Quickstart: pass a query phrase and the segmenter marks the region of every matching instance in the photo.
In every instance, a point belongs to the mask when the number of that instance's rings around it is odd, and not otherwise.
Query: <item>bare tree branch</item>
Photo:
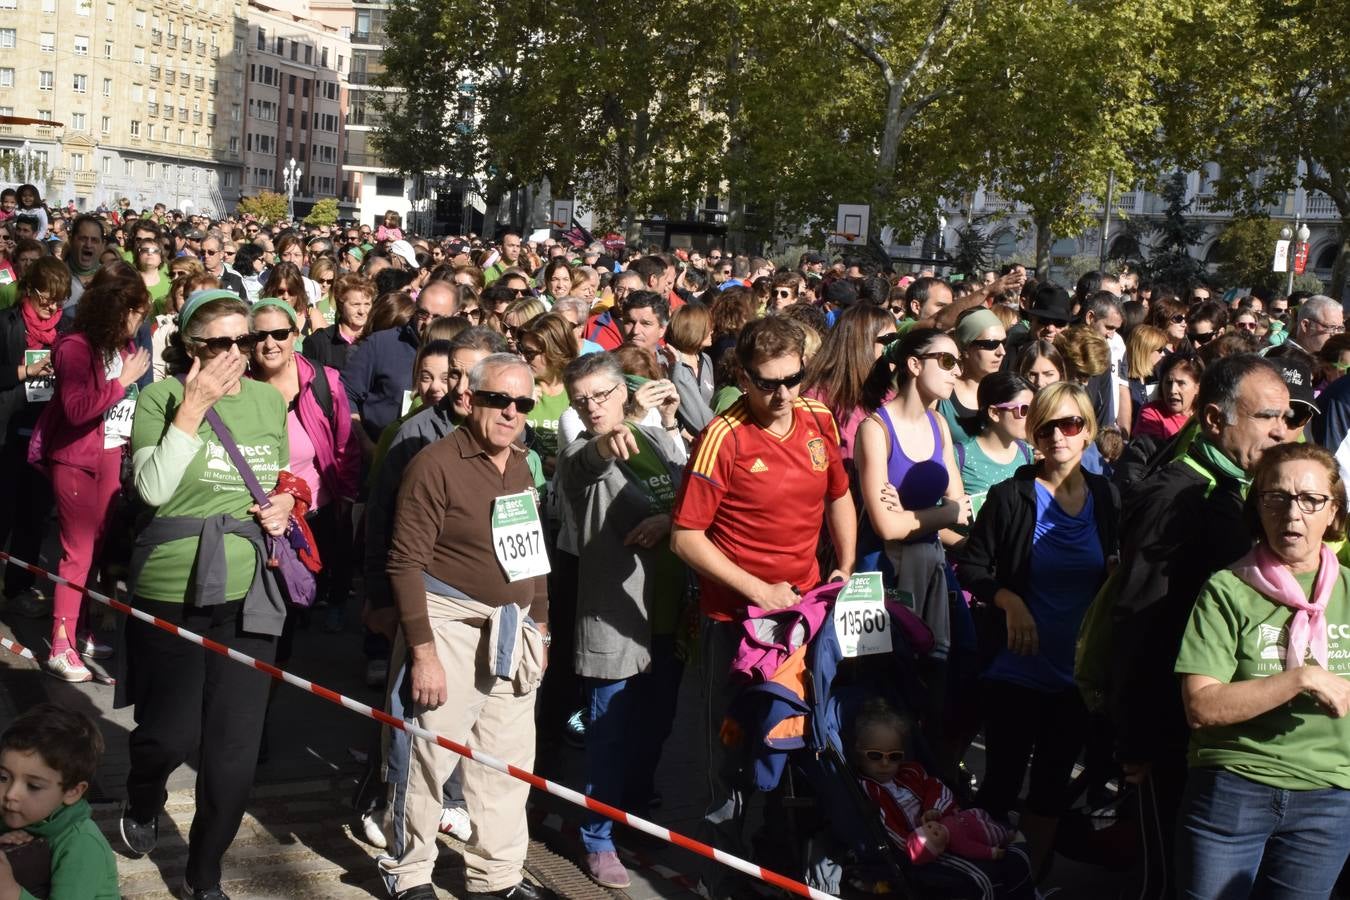
[[[945,0],[939,11],[936,19],[926,35],[919,52],[902,78],[896,83],[902,93],[907,90],[914,79],[927,66],[928,60],[938,39],[949,25],[956,6],[956,0]]]
[[[894,72],[890,64],[881,54],[872,42],[865,40],[859,35],[849,29],[833,17],[828,17],[825,22],[848,42],[852,44],[866,57],[878,67],[883,80],[888,87],[895,84]]]

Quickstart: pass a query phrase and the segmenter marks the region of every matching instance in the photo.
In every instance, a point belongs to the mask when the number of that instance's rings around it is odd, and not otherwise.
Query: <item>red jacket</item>
[[[360,486],[360,448],[351,417],[349,402],[339,374],[335,369],[317,364],[297,353],[294,357],[297,368],[299,386],[297,413],[301,423],[314,446],[316,468],[325,489],[332,499],[355,500]],[[321,408],[310,387],[320,367],[329,386],[333,405],[333,417],[331,422]]]
[[[53,463],[68,465],[92,473],[96,471],[95,462],[104,451],[104,414],[125,396],[125,390],[119,380],[107,378],[105,362],[83,334],[76,332],[59,336],[53,349],[54,393],[36,423],[29,460],[44,471]]]

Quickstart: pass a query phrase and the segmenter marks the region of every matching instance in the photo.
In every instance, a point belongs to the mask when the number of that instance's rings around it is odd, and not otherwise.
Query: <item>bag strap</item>
[[[966,448],[964,442],[954,442],[953,445],[958,465],[958,471],[964,470],[966,455]]]
[[[208,422],[248,488],[255,502],[262,508],[270,507],[271,502],[234,440],[230,431],[220,418],[214,407],[207,409],[204,418]],[[177,378],[185,387],[186,377],[180,373]]]
[[[310,388],[317,403],[330,425],[336,432],[335,411],[334,399],[331,387],[327,379],[326,367],[317,361],[313,361],[314,377],[310,383]]]

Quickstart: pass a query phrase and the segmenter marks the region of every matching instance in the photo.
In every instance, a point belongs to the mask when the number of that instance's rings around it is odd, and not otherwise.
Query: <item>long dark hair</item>
[[[1035,393],[1030,384],[1021,376],[1010,372],[1000,371],[988,375],[980,381],[977,391],[977,427],[980,432],[989,424],[988,409],[993,406],[1011,401],[1023,392]]]
[[[820,350],[810,362],[804,390],[818,392],[823,401],[840,421],[853,410],[863,405],[865,387],[869,376],[879,362],[884,368],[884,360],[874,360],[878,330],[895,321],[888,311],[871,305],[857,304],[839,314],[835,327],[827,332]]]
[[[127,343],[126,320],[129,312],[138,311],[143,315],[149,311],[151,301],[149,293],[139,272],[126,262],[115,261],[100,268],[78,302],[71,331],[84,334],[89,343],[108,358],[117,352]]]
[[[869,409],[876,409],[884,403],[887,395],[893,388],[898,391],[904,388],[912,378],[906,364],[907,360],[918,356],[927,351],[936,340],[947,336],[946,332],[937,328],[913,328],[900,340],[892,344],[871,372],[864,388],[864,405]]]

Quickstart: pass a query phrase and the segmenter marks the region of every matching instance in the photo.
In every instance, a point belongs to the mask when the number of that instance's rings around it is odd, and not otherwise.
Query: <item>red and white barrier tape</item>
[[[0,646],[9,651],[29,660],[36,660],[32,651],[12,640],[0,636]]]
[[[622,810],[456,742],[421,727],[411,721],[403,720],[244,654],[80,585],[75,584],[60,576],[0,551],[0,562],[17,566],[57,584],[65,585],[95,601],[185,639],[263,673],[393,728],[399,729],[531,785],[535,788],[744,873],[779,888],[813,900],[838,900],[834,896]],[[33,660],[31,651],[1,637],[0,646]]]

